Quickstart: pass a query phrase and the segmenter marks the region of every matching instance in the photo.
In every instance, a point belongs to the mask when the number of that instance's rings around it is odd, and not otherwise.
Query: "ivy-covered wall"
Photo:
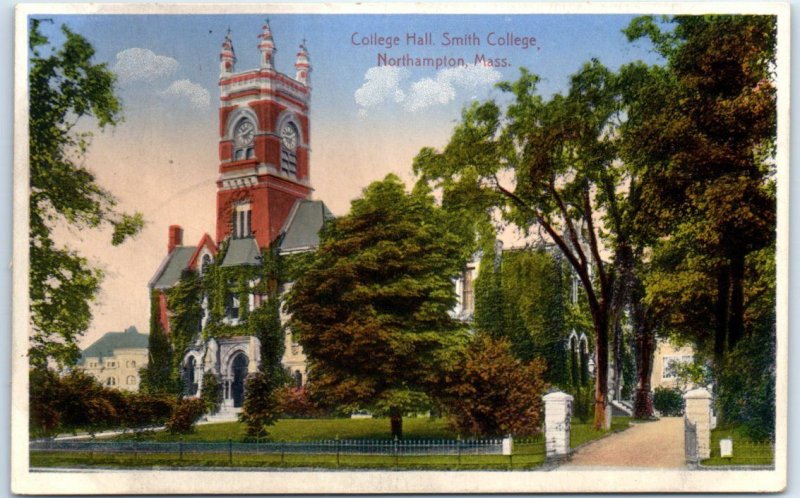
[[[586,320],[584,306],[571,303],[571,279],[568,264],[556,255],[545,249],[506,250],[500,253],[486,253],[481,260],[479,273],[475,285],[475,302],[474,327],[495,337],[507,337],[511,342],[514,355],[525,362],[537,357],[544,359],[547,365],[546,380],[553,385],[568,387],[573,382],[572,362],[567,349],[569,334],[574,327],[580,334]],[[574,377],[580,377],[580,372],[576,370]]]
[[[284,378],[282,363],[285,331],[280,319],[280,292],[282,284],[292,280],[302,269],[311,254],[300,254],[281,258],[271,248],[262,252],[260,265],[222,266],[229,243],[224,240],[214,261],[201,273],[191,269],[186,270],[177,284],[166,292],[170,321],[170,334],[165,334],[159,320],[158,297],[159,291],[152,291],[150,354],[150,364],[145,382],[151,392],[180,392],[181,365],[186,349],[201,335],[203,342],[209,339],[250,335],[258,337],[261,343],[261,370],[265,375]],[[238,320],[233,324],[227,319],[234,296],[238,298]],[[255,306],[251,310],[250,295],[259,296],[254,298]],[[203,328],[204,302],[207,314]]]

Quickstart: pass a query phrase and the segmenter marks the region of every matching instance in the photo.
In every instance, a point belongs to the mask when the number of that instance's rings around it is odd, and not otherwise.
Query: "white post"
[[[698,457],[701,460],[710,458],[711,449],[710,445],[711,419],[711,395],[705,388],[699,388],[690,391],[684,394],[685,406],[685,416],[688,421],[695,424],[696,430]]]
[[[507,456],[512,455],[513,449],[513,439],[510,434],[502,439],[502,455]]]
[[[545,434],[546,452],[547,458],[558,458],[568,455],[570,451],[570,427],[573,397],[563,392],[555,392],[544,396],[543,398],[545,405]]]

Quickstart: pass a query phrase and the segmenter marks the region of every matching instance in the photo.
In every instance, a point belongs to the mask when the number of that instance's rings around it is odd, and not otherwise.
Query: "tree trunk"
[[[735,346],[744,335],[744,293],[743,289],[745,266],[745,256],[742,254],[735,254],[730,261],[730,299],[728,321],[728,330],[726,351],[732,351]]]
[[[721,266],[717,271],[717,293],[714,313],[715,317],[714,352],[714,365],[718,375],[722,366],[728,328],[730,277],[728,266]]]
[[[604,311],[598,310],[595,315],[594,325],[595,329],[596,360],[595,373],[595,395],[594,428],[597,430],[607,429],[606,416],[605,412],[608,402],[608,359],[609,355],[608,346],[608,318]]]
[[[634,418],[643,419],[651,418],[654,414],[651,393],[651,378],[655,345],[655,331],[643,320],[636,323],[635,337],[636,345],[637,381],[634,404]],[[645,306],[640,303],[635,306]]]
[[[398,439],[402,439],[403,435],[402,426],[403,423],[401,410],[398,408],[391,408],[390,412],[391,434],[393,438]]]

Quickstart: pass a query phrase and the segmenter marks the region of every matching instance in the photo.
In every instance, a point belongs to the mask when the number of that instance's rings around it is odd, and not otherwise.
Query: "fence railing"
[[[445,455],[502,455],[502,439],[456,440],[443,440],[323,440],[303,442],[278,442],[266,441],[244,442],[181,442],[115,441],[38,441],[30,443],[30,451],[113,453],[174,453],[178,454],[193,453],[223,453],[246,454],[273,453],[329,455],[406,455],[410,456]]]

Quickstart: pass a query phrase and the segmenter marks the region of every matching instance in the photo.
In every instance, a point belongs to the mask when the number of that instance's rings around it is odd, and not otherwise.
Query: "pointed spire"
[[[235,71],[236,58],[231,37],[231,30],[229,26],[222,44],[222,48],[220,54],[220,77],[228,76]]]
[[[306,45],[306,41],[304,38],[299,47],[295,64],[296,71],[296,75],[295,79],[299,82],[307,86],[309,85],[311,68],[310,61]]]
[[[262,41],[257,45],[261,53],[261,68],[266,69],[274,69],[274,62],[273,60],[274,54],[277,50],[275,47],[272,36],[269,23],[269,19],[266,19],[265,23],[262,27],[262,33],[258,37]]]

